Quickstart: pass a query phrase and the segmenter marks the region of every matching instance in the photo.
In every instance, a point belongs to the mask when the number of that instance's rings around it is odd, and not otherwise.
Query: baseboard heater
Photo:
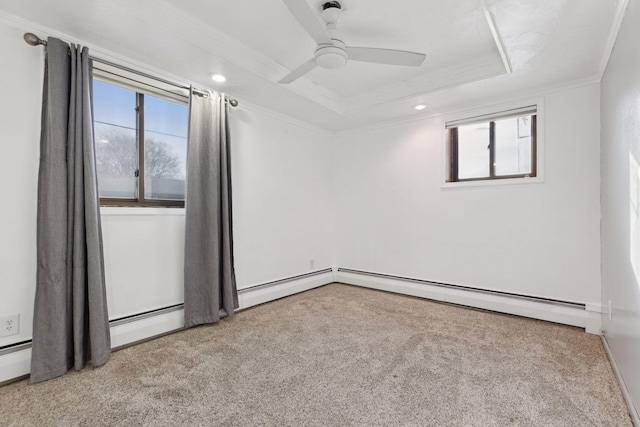
[[[240,289],[238,289],[238,293],[241,294],[253,290],[260,288],[264,288],[282,284],[293,281],[307,278],[323,274],[330,273],[333,271],[330,267],[325,269],[316,271],[302,274],[272,281],[264,283],[253,285]]]
[[[184,305],[182,303],[171,306],[164,307],[135,314],[115,319],[109,321],[110,328],[138,321],[152,317],[161,315],[175,311],[182,310]],[[0,347],[0,356],[2,356],[13,352],[20,351],[31,348],[32,340],[25,340],[25,341]]]
[[[430,281],[422,279],[365,271],[346,268],[337,268],[338,272],[362,275],[386,279],[391,279],[439,287],[449,289],[453,289],[492,295],[514,298],[529,301],[550,304],[566,306],[574,308],[585,309],[585,304],[573,302],[533,296],[512,293],[500,291],[477,288],[468,286],[451,284],[447,283]]]
[[[459,285],[397,275],[366,271],[341,267],[336,270],[335,275],[336,282],[359,286],[432,300],[496,312],[558,323],[583,328],[589,333],[599,334],[601,325],[601,308],[599,304],[581,303],[537,296]]]
[[[136,322],[153,317],[163,315],[184,309],[184,303],[180,303],[172,305],[143,312],[125,316],[110,320],[109,323],[110,328]],[[332,272],[331,268],[324,269],[263,283],[249,286],[238,290],[238,294],[241,294],[258,289],[265,289],[274,286],[279,285],[298,280],[309,278],[315,276]],[[27,340],[20,342],[0,347],[0,356],[19,351],[31,348],[31,340]],[[168,333],[175,332],[174,331],[166,332]],[[226,315],[223,312],[223,317]],[[156,338],[156,336],[149,338]]]

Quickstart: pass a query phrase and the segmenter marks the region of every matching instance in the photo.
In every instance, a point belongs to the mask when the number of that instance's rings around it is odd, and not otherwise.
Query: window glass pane
[[[135,174],[137,167],[136,132],[136,92],[94,79],[94,119],[96,154],[99,194],[101,198],[135,198],[137,185]]]
[[[489,177],[490,152],[489,147],[490,137],[489,122],[458,127],[458,179],[465,179]]]
[[[145,94],[145,154],[145,199],[185,200],[185,186],[188,116],[188,109],[186,105],[176,103],[151,96]]]
[[[495,121],[495,174],[499,176],[506,175],[521,175],[531,173],[532,152],[531,141],[531,116],[523,116],[525,117],[512,118]]]

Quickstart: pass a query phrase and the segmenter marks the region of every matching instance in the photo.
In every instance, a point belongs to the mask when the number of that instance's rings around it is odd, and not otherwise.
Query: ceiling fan
[[[426,54],[398,50],[374,48],[346,46],[341,32],[336,28],[342,12],[342,7],[339,1],[327,1],[322,6],[322,17],[326,25],[322,25],[309,5],[303,0],[283,0],[286,5],[302,26],[317,43],[313,58],[299,66],[278,82],[284,84],[290,83],[306,74],[318,66],[324,68],[330,69],[342,67],[350,60],[393,65],[414,66],[420,66],[426,58]]]

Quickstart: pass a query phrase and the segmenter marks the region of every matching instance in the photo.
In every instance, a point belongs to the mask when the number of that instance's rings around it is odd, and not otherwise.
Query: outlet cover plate
[[[14,315],[0,316],[0,337],[15,335],[19,334],[20,325],[19,318],[19,314],[12,314]]]

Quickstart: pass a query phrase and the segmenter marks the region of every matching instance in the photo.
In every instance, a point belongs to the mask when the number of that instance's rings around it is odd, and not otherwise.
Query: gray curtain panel
[[[87,48],[76,47],[54,38],[49,38],[46,51],[43,99],[37,210],[37,278],[34,313],[31,370],[31,382],[35,383],[62,375],[72,367],[79,371],[90,359],[93,366],[102,366],[108,359],[111,352],[104,274],[102,241],[94,146],[92,99],[92,66]]]
[[[212,93],[206,96],[195,95],[192,90],[190,101],[187,164],[185,255],[184,312],[186,327],[217,322],[220,318],[220,308],[230,317],[238,307],[238,300],[233,259],[231,176],[227,107],[224,94]]]

